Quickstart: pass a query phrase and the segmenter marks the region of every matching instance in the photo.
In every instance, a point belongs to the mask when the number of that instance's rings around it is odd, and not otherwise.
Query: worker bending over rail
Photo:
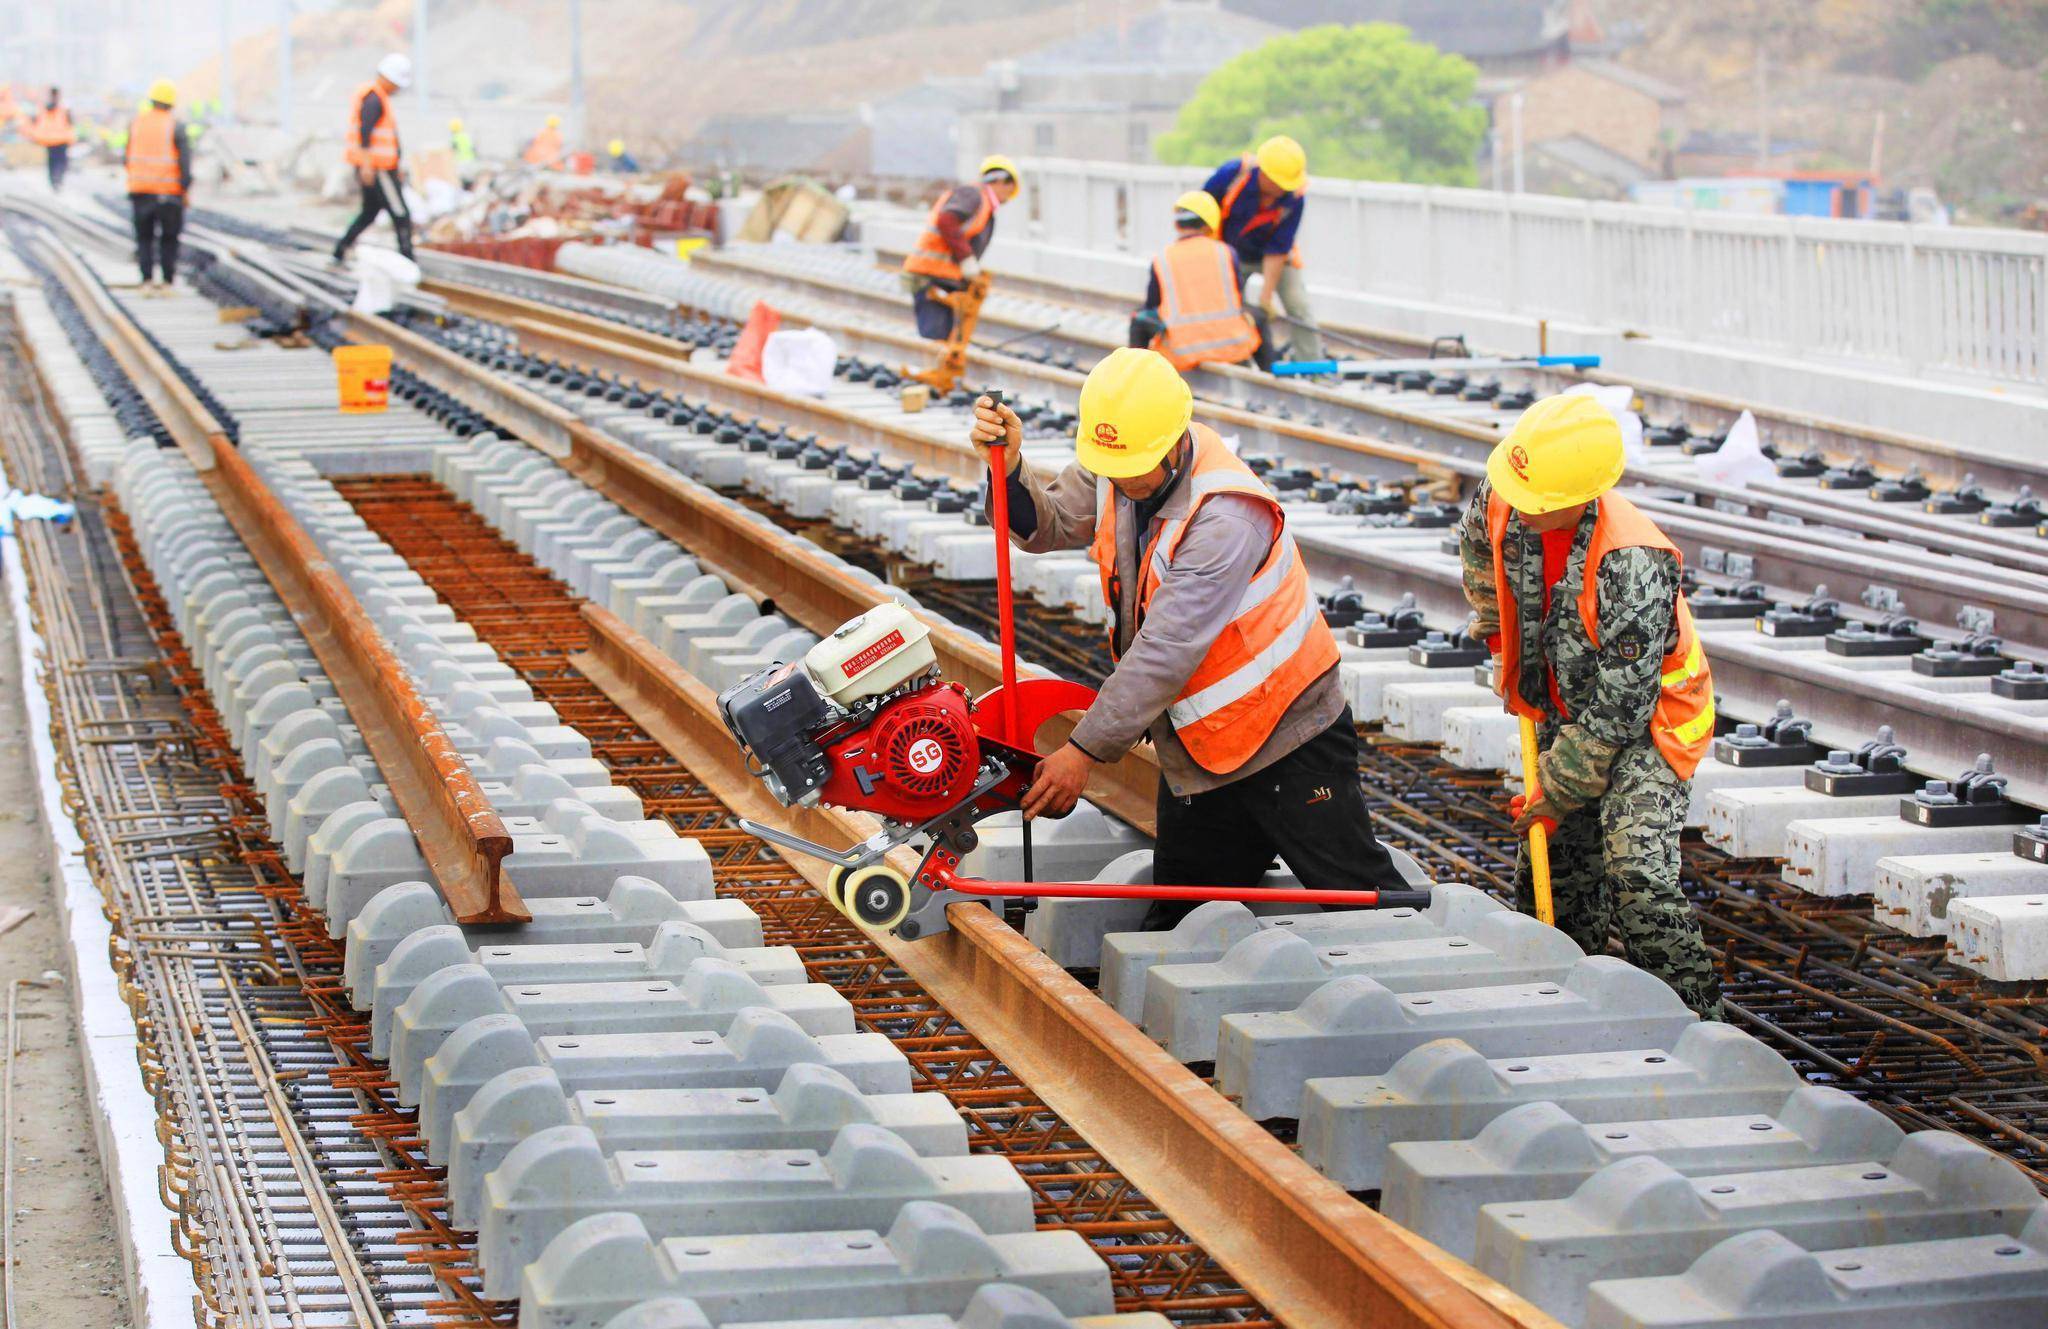
[[[1152,264],[1145,305],[1130,320],[1129,345],[1160,351],[1182,372],[1205,363],[1240,363],[1251,359],[1263,370],[1273,363],[1264,311],[1246,308],[1242,297],[1243,275],[1233,250],[1216,238],[1221,210],[1212,195],[1196,189],[1177,199],[1174,214],[1177,237]]]
[[[390,215],[399,251],[408,259],[413,258],[412,227],[400,173],[401,153],[397,123],[391,104],[396,94],[410,84],[413,71],[410,58],[393,52],[379,62],[374,79],[358,88],[353,98],[345,155],[361,187],[361,208],[334,249],[335,263],[344,261],[349,250],[382,211]]]
[[[1537,784],[1512,802],[1518,835],[1540,821],[1548,831],[1555,923],[1588,953],[1599,953],[1617,930],[1629,960],[1666,981],[1703,1019],[1721,1018],[1721,992],[1696,919],[1680,887],[1679,842],[1689,801],[1687,782],[1712,743],[1714,718],[1711,676],[1680,582],[1681,558],[1674,544],[1631,502],[1610,490],[1624,472],[1623,436],[1613,415],[1587,395],[1559,395],[1536,402],[1495,449],[1461,526],[1462,585],[1495,657],[1497,685],[1508,710],[1538,724]],[[1527,853],[1517,869],[1519,907],[1535,912]]]
[[[175,117],[176,88],[168,79],[158,79],[149,87],[145,104],[130,123],[125,137],[124,162],[139,271],[144,294],[168,293],[175,279],[184,208],[192,177],[192,154],[186,126]]]
[[[1310,305],[1296,236],[1304,210],[1307,179],[1305,152],[1293,138],[1278,135],[1263,142],[1256,151],[1216,168],[1202,188],[1217,200],[1222,217],[1218,235],[1238,256],[1243,282],[1256,272],[1261,279],[1260,309],[1270,320],[1276,299],[1284,306],[1291,329],[1287,342],[1287,360],[1317,360],[1323,356],[1321,336]]]
[[[1191,390],[1167,359],[1149,350],[1122,347],[1095,366],[1081,389],[1075,461],[1047,482],[1021,463],[1022,424],[1010,407],[979,398],[970,440],[983,451],[1005,444],[1011,540],[1030,553],[1087,547],[1095,559],[1111,618],[1110,643],[1115,667],[1065,746],[1045,758],[1022,804],[1027,817],[1069,812],[1097,764],[1116,761],[1150,732],[1160,767],[1154,881],[1173,885],[1256,886],[1278,854],[1306,887],[1321,889],[1401,888],[1404,883],[1373,830],[1358,778],[1357,734],[1338,677],[1339,653],[1275,496],[1208,426],[1193,423]],[[1174,923],[1189,906],[1160,901],[1145,922],[1155,928]]]
[[[948,305],[931,297],[934,290],[959,292],[981,276],[980,260],[994,237],[997,210],[1017,195],[1020,179],[1014,163],[1006,156],[992,155],[982,161],[978,181],[954,187],[934,203],[926,228],[903,264],[904,281],[911,294],[919,336],[945,342],[953,332],[955,313]]]
[[[24,131],[28,140],[45,148],[47,177],[52,193],[61,191],[67,172],[70,147],[76,140],[76,130],[68,106],[63,104],[59,87],[51,86],[44,104],[34,116],[26,119]]]
[[[528,164],[552,170],[561,164],[565,150],[559,115],[548,115],[542,128],[527,145],[522,154],[522,160]]]

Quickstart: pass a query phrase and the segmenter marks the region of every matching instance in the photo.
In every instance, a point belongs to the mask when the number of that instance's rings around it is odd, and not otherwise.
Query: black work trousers
[[[137,261],[142,282],[153,281],[159,268],[166,284],[175,278],[184,207],[183,197],[167,194],[129,194],[136,245]]]
[[[47,164],[48,181],[53,192],[61,191],[68,169],[68,157],[69,145],[60,144],[47,147]]]
[[[1162,781],[1158,794],[1154,881],[1161,884],[1240,887],[1256,885],[1279,856],[1306,888],[1334,890],[1403,889],[1407,886],[1374,832],[1359,780],[1358,739],[1348,706],[1331,726],[1277,762],[1243,779],[1185,798],[1174,796]],[[1158,901],[1144,922],[1148,931],[1170,926],[1194,906],[1182,902]]]
[[[1149,348],[1165,331],[1165,322],[1156,308],[1146,307],[1135,312],[1128,327],[1128,346],[1141,349]],[[1261,370],[1270,372],[1274,357],[1270,331],[1270,321],[1262,308],[1254,306],[1246,309],[1259,335],[1259,344],[1252,357],[1254,364]]]
[[[360,210],[337,245],[333,255],[339,262],[380,213],[388,212],[391,218],[399,251],[408,259],[414,258],[412,243],[412,222],[404,198],[402,185],[394,171],[379,171],[371,183],[361,186]]]
[[[949,306],[932,297],[934,293],[954,293],[965,288],[948,282],[933,281],[930,285],[919,288],[913,296],[913,309],[919,336],[928,340],[945,341],[951,337],[955,324],[955,311]]]

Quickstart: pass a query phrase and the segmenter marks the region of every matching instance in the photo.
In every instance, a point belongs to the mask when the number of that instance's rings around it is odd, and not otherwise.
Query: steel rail
[[[412,679],[344,580],[225,434],[223,428],[69,248],[45,238],[43,255],[115,358],[164,421],[289,610],[357,726],[414,832],[437,883],[461,922],[522,922],[531,917],[501,865],[512,848],[512,837]]]
[[[876,935],[872,940],[935,997],[1284,1322],[1295,1327],[1375,1325],[1473,1329],[1483,1326],[1553,1326],[1552,1320],[1477,1271],[1369,1209],[1323,1177],[1036,949],[987,908],[964,904],[948,909],[949,932],[914,943]],[[608,610],[583,606],[593,645],[571,662],[737,813],[773,820],[798,834],[837,842],[873,833],[871,818],[831,808],[783,809],[747,771],[721,720],[711,691]],[[827,866],[811,859],[792,862],[815,886],[823,883]],[[898,850],[899,867],[915,867],[907,851]]]

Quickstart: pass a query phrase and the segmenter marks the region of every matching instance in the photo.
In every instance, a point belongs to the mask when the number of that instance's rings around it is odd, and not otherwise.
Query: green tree
[[[1246,151],[1270,135],[1288,134],[1304,145],[1313,174],[1346,178],[1458,185],[1476,185],[1475,157],[1486,127],[1486,111],[1474,100],[1478,70],[1471,62],[1413,39],[1407,29],[1392,23],[1320,26],[1277,37],[1213,70],[1183,107],[1173,130],[1157,139],[1156,154],[1163,163],[1210,166]]]

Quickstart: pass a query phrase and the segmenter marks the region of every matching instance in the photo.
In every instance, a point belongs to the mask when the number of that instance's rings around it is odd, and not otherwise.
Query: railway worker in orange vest
[[[1255,151],[1217,167],[1202,188],[1218,201],[1222,218],[1218,236],[1237,253],[1246,281],[1254,272],[1261,278],[1260,308],[1270,319],[1276,299],[1285,307],[1291,331],[1287,339],[1288,360],[1314,360],[1322,357],[1321,335],[1310,306],[1296,237],[1304,211],[1307,180],[1305,151],[1295,139],[1283,135],[1267,139]]]
[[[186,128],[172,113],[177,91],[168,79],[158,79],[150,86],[146,102],[127,130],[124,160],[139,269],[145,294],[168,293],[175,276],[184,206],[192,178],[192,155]]]
[[[1070,811],[1096,765],[1117,760],[1149,733],[1159,758],[1155,880],[1165,884],[1255,886],[1278,855],[1306,887],[1327,889],[1402,888],[1395,862],[1375,837],[1359,783],[1357,734],[1338,676],[1339,653],[1275,496],[1208,426],[1192,422],[1192,392],[1170,362],[1154,351],[1121,347],[1096,365],[1081,389],[1075,462],[1048,480],[1021,463],[1022,424],[1011,408],[979,398],[970,440],[981,450],[1005,442],[1012,542],[1031,553],[1088,547],[1097,565],[1111,620],[1112,672],[1066,745],[1046,758],[1023,803],[1027,817]],[[1170,926],[1187,908],[1160,902],[1146,920],[1149,927]]]
[[[522,160],[528,164],[550,169],[560,166],[564,155],[564,141],[560,128],[560,116],[548,115],[542,128],[528,144],[522,155]]]
[[[59,89],[53,86],[48,89],[47,101],[26,124],[26,136],[33,142],[45,148],[48,181],[53,192],[61,191],[68,167],[69,148],[76,141],[76,132],[69,109],[62,103]]]
[[[1205,363],[1240,363],[1251,359],[1262,369],[1270,369],[1272,359],[1263,311],[1243,305],[1240,265],[1233,251],[1216,238],[1221,212],[1214,197],[1197,189],[1180,196],[1175,205],[1176,240],[1153,262],[1145,306],[1134,314],[1129,329],[1129,345],[1159,350],[1182,372]]]
[[[411,220],[402,185],[399,133],[391,100],[412,81],[413,67],[410,58],[394,52],[380,60],[373,79],[355,90],[345,137],[345,158],[354,171],[361,190],[360,210],[334,249],[333,258],[337,265],[382,211],[390,214],[398,248],[408,260],[413,257]]]
[[[934,203],[926,228],[903,264],[904,281],[911,294],[919,336],[943,342],[952,334],[955,311],[930,297],[933,290],[960,291],[981,275],[980,260],[994,236],[997,210],[1017,195],[1020,177],[1011,159],[993,154],[983,160],[977,181],[954,187]]]
[[[1538,730],[1537,785],[1512,803],[1518,834],[1540,821],[1548,828],[1555,923],[1589,953],[1604,951],[1611,931],[1619,933],[1628,959],[1665,980],[1702,1018],[1720,1018],[1722,995],[1697,922],[1680,886],[1679,841],[1689,802],[1688,780],[1710,746],[1715,725],[1711,677],[1680,581],[1681,554],[1647,516],[1612,489],[1624,470],[1622,433],[1613,415],[1588,395],[1559,395],[1535,402],[1496,449],[1460,527],[1464,591],[1477,616],[1476,630],[1496,652],[1498,685],[1508,711],[1534,719]],[[1522,909],[1534,912],[1526,855],[1517,876]]]

